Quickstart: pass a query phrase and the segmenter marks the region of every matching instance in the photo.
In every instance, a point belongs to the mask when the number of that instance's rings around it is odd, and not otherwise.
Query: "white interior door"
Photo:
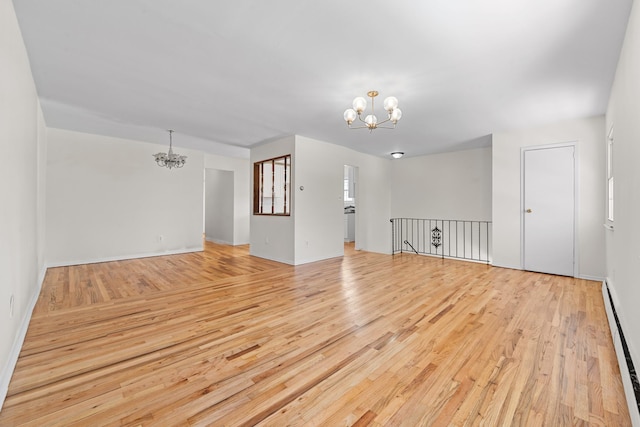
[[[523,244],[525,270],[569,276],[574,276],[574,270],[575,172],[574,146],[562,146],[560,147],[525,150],[523,154],[524,180],[523,219],[524,223]]]

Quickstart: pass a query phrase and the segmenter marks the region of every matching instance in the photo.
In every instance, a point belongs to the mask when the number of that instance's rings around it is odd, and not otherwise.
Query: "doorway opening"
[[[217,243],[234,245],[234,171],[229,171],[206,168],[205,173],[204,216],[204,230],[205,240]]]
[[[344,242],[355,246],[356,238],[357,199],[356,194],[358,168],[351,165],[344,165],[343,193],[344,209]]]

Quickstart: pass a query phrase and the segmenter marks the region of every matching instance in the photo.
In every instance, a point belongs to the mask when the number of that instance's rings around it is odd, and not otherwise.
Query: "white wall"
[[[291,216],[250,215],[250,254],[256,256],[294,265],[295,261],[294,223],[296,192],[292,190],[291,211]],[[295,170],[296,166],[295,153],[295,137],[291,136],[252,147],[250,155],[250,165],[260,161],[291,154],[292,158],[292,166],[291,189],[296,188]],[[250,166],[250,182],[253,183],[253,166]],[[250,205],[250,212],[253,212],[253,200],[251,196]],[[252,186],[248,194],[253,192]]]
[[[44,202],[44,176],[45,170],[43,160],[46,155],[46,135],[43,131],[45,127],[28,59],[11,0],[0,0],[0,85],[0,127],[2,131],[0,147],[4,156],[11,160],[0,169],[0,287],[0,404],[4,401],[9,383],[27,328],[33,306],[37,298],[45,269],[42,249],[44,241],[44,210],[40,210]],[[9,303],[13,296],[13,310]]]
[[[299,262],[333,257],[339,248],[342,256],[344,248],[344,211],[343,192],[344,164],[358,167],[358,182],[356,186],[356,198],[357,204],[355,216],[356,228],[356,249],[391,254],[390,193],[391,160],[358,152],[345,147],[296,135],[296,158],[301,159],[302,163],[298,162],[295,176],[297,184],[294,198],[295,208],[303,210],[305,215],[296,216],[296,255]],[[311,197],[304,198],[299,205],[296,197],[300,195],[299,185],[304,185],[305,193],[311,187]],[[329,238],[330,242],[319,243]],[[307,249],[306,241],[310,242]]]
[[[640,122],[639,118],[640,106],[640,4],[634,2],[614,82],[607,115],[607,129],[614,128],[613,168],[615,180],[614,197],[614,232],[607,231],[607,279],[619,318],[636,370],[640,367],[640,311],[637,306],[640,301]]]
[[[391,164],[391,215],[395,217],[491,221],[491,195],[492,158],[491,147],[393,160]]]
[[[578,171],[577,248],[577,258],[578,276],[591,279],[602,279],[605,273],[604,228],[605,176],[605,129],[604,116],[573,120],[533,129],[493,134],[493,155],[492,200],[493,232],[493,265],[521,269],[521,174],[520,170],[521,158],[521,148],[540,145],[569,142],[576,142],[578,154],[577,165]]]
[[[234,238],[234,172],[214,169],[205,169],[205,237],[209,241],[226,244],[233,244]]]
[[[279,217],[251,215],[251,254],[291,264],[299,264],[344,255],[343,168],[345,164],[356,166],[359,171],[359,184],[356,188],[357,207],[356,212],[356,248],[374,252],[391,253],[390,198],[390,160],[365,154],[337,145],[300,136],[293,136],[251,148],[251,163],[292,153],[292,215],[288,217]]]
[[[296,186],[294,187],[295,195],[295,264],[300,264],[344,255],[344,209],[343,196],[344,164],[342,160],[341,150],[335,145],[296,135],[295,176]],[[304,191],[300,190],[300,186],[304,186]]]
[[[356,199],[357,203],[356,214],[356,248],[368,251],[389,254],[391,253],[391,212],[390,208],[391,186],[391,160],[360,153],[347,149],[342,158],[342,163],[358,167],[358,185],[356,189]]]
[[[46,271],[46,191],[47,169],[47,129],[41,108],[39,106],[38,111],[38,134],[37,138],[38,142],[37,169],[38,190],[37,201],[37,229],[38,233],[37,252],[37,261],[40,273],[38,282],[42,285]]]
[[[48,136],[47,203],[47,243],[46,258],[48,266],[77,264],[202,250],[203,200],[203,153],[175,147],[177,152],[188,156],[186,165],[180,169],[159,168],[155,163],[152,154],[169,149],[166,144],[154,144],[49,128]]]
[[[235,245],[249,244],[250,240],[250,211],[251,185],[250,181],[251,177],[250,162],[249,158],[240,158],[228,157],[210,154],[205,154],[204,160],[206,168],[233,172],[233,239],[231,243]]]

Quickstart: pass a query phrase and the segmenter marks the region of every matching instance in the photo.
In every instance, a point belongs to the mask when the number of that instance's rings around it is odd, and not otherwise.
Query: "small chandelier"
[[[179,168],[183,167],[186,162],[187,156],[176,154],[173,153],[172,146],[172,136],[173,130],[168,130],[170,138],[170,147],[168,153],[158,153],[153,155],[158,166],[162,167],[166,167],[170,169],[175,168]]]
[[[393,129],[402,116],[402,112],[398,107],[398,99],[392,96],[385,98],[383,105],[388,115],[386,119],[380,122],[374,114],[374,99],[379,93],[373,90],[366,93],[371,99],[371,114],[366,115],[362,120],[363,113],[367,105],[366,99],[362,97],[356,97],[353,102],[353,108],[347,109],[344,113],[344,119],[350,129],[360,129],[365,128],[370,130],[371,133],[376,128]],[[354,127],[350,126],[357,119],[361,121],[365,125]],[[389,121],[393,122],[393,126],[379,126]]]

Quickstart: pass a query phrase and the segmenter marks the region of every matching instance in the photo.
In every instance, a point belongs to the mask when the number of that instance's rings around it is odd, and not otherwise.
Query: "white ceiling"
[[[175,129],[174,144],[223,155],[246,156],[248,146],[295,133],[375,155],[386,156],[393,151],[403,151],[412,156],[490,145],[490,133],[605,113],[632,0],[348,0],[251,0],[217,1],[195,0],[14,0],[47,125],[53,127],[168,144],[167,128]],[[390,95],[397,97],[404,116],[395,130],[348,130],[342,116],[354,98],[374,89],[379,91],[377,115],[382,117],[381,100]]]

